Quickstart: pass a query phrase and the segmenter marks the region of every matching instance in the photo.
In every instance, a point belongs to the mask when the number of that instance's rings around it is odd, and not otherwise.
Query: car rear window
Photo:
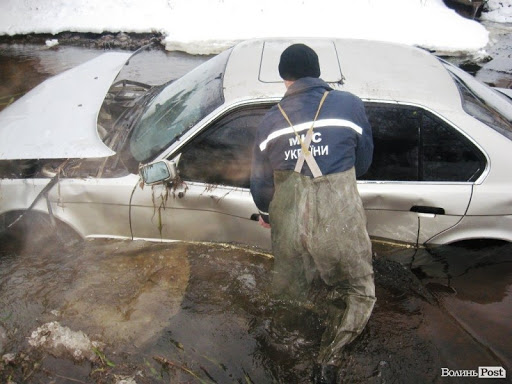
[[[443,63],[448,70],[459,90],[461,96],[463,109],[469,114],[511,140],[512,140],[512,101],[504,95],[482,83],[476,80],[470,75],[463,71],[447,63]]]

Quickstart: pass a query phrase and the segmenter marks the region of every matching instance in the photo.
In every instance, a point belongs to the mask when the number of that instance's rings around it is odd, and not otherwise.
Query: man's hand
[[[260,214],[259,219],[259,224],[263,227],[269,229],[271,228],[271,225],[270,224],[265,222]]]

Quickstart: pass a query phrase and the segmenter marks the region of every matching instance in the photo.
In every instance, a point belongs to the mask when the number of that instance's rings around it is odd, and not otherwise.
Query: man
[[[294,44],[284,50],[280,58],[279,71],[287,90],[280,103],[266,114],[257,132],[253,155],[251,182],[251,193],[260,212],[260,224],[271,229],[274,258],[273,293],[290,300],[301,300],[307,298],[312,283],[318,281],[328,286],[327,315],[327,326],[322,338],[314,381],[320,383],[335,383],[340,350],[362,332],[372,312],[375,300],[371,251],[371,245],[366,228],[366,219],[356,184],[356,176],[365,173],[371,164],[373,149],[372,133],[361,99],[347,92],[333,90],[321,79],[318,56],[311,48],[303,44]]]

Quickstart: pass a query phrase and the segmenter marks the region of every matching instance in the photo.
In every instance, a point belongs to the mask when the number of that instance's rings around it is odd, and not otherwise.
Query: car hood
[[[85,63],[49,79],[39,85],[0,113],[0,159],[8,160],[23,159],[85,158],[110,156],[115,153],[103,143],[98,134],[97,127],[97,116],[106,94],[112,83],[131,53],[113,52],[103,54]]]

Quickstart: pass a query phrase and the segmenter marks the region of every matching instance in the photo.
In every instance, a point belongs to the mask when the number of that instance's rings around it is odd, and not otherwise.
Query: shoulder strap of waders
[[[294,170],[295,172],[300,173],[303,167],[304,161],[306,161],[312,173],[314,178],[322,176],[322,173],[315,159],[311,153],[309,149],[310,144],[312,140],[313,135],[313,131],[314,125],[319,115],[320,111],[327,96],[330,91],[325,91],[322,97],[320,102],[312,124],[307,133],[304,141],[303,142],[300,136],[295,129],[288,116],[279,103],[278,107],[283,116],[289,124],[293,130],[301,146],[301,151]]]

